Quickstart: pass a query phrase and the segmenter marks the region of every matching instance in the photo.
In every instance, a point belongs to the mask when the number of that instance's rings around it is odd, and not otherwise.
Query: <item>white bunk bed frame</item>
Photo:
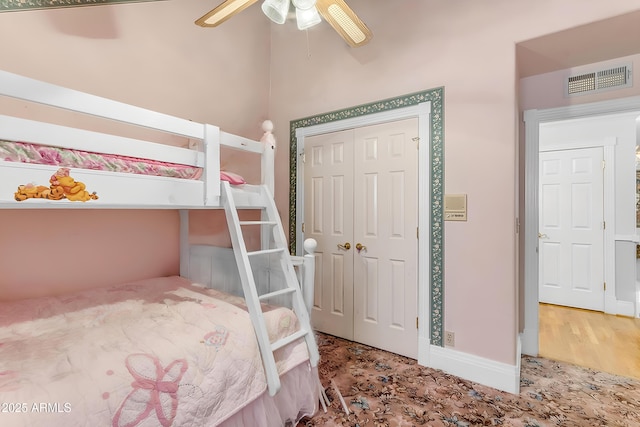
[[[199,123],[55,85],[0,70],[0,95],[72,111],[183,137],[202,147],[202,151],[79,129],[15,117],[0,115],[0,139],[91,151],[99,153],[120,155],[189,165],[203,168],[201,180],[191,180],[78,169],[73,170],[73,178],[86,184],[89,189],[97,191],[100,198],[90,203],[77,203],[66,201],[41,201],[37,204],[31,203],[16,203],[12,196],[17,186],[31,181],[40,174],[47,179],[59,167],[53,166],[0,161],[0,170],[11,179],[3,179],[0,183],[0,208],[43,208],[42,203],[46,203],[46,208],[104,208],[191,209],[221,207],[220,196],[220,145],[262,155],[263,184],[273,187],[274,162],[272,150],[265,150],[265,144],[222,131],[217,126]]]
[[[0,114],[0,139],[183,164],[204,168],[199,180],[161,177],[73,168],[71,172],[73,178],[86,184],[88,191],[96,191],[100,198],[84,202],[64,200],[31,199],[19,202],[13,197],[17,187],[33,181],[45,183],[60,166],[33,164],[0,160],[0,209],[176,209],[180,211],[180,275],[228,293],[245,296],[262,354],[270,395],[275,394],[281,388],[272,352],[296,339],[304,338],[308,345],[312,365],[316,367],[319,356],[309,319],[313,294],[315,241],[309,240],[304,244],[308,254],[303,257],[293,257],[288,253],[281,222],[276,212],[273,198],[274,174],[274,146],[221,131],[217,126],[202,124],[55,85],[0,70],[0,95],[71,111],[183,137],[193,146],[202,150],[184,148]],[[273,231],[281,258],[280,268],[287,278],[285,288],[275,291],[268,289],[269,295],[258,295],[248,259],[252,254],[245,248],[237,214],[232,218],[234,209],[259,208],[271,212],[270,218],[259,221],[263,237],[266,229]],[[225,208],[234,249],[189,244],[188,210]],[[260,311],[260,301],[292,293],[292,303],[301,323],[301,333],[287,342],[269,343]],[[262,184],[256,186],[246,185],[239,189],[220,181],[220,146],[260,154],[262,161]],[[274,249],[264,247],[264,252],[273,253]]]

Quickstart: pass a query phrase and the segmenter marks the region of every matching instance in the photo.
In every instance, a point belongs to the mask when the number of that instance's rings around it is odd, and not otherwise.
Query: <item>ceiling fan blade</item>
[[[225,0],[224,2],[194,22],[196,24],[203,27],[213,27],[217,26],[248,7],[255,3],[258,0]]]
[[[353,47],[361,46],[367,43],[372,37],[372,33],[369,29],[348,6],[343,0],[317,0],[316,5],[317,9],[322,16],[342,37],[347,43]]]

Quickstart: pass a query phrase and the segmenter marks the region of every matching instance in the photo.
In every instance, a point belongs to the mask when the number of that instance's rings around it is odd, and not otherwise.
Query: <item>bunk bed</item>
[[[115,426],[266,426],[296,423],[301,417],[313,415],[323,394],[317,373],[318,351],[309,321],[314,272],[314,241],[305,242],[307,256],[290,257],[273,198],[274,150],[271,122],[264,123],[265,134],[260,142],[223,132],[217,126],[201,124],[10,73],[0,70],[0,96],[75,112],[184,138],[184,147],[26,118],[0,114],[0,209],[175,209],[180,211],[180,276],[156,278],[67,294],[17,301],[0,301],[0,413],[1,425],[24,426],[110,425]],[[189,244],[189,211],[193,209],[224,209],[233,243],[233,248]],[[252,186],[232,172],[220,170],[220,146],[258,154],[262,160],[262,184]],[[249,251],[244,242],[242,229],[248,227],[260,235],[260,249]],[[244,209],[260,209],[261,220],[242,221],[237,211]]]

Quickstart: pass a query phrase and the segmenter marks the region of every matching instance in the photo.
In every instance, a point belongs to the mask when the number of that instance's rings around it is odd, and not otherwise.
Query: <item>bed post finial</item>
[[[265,120],[262,125],[262,130],[263,128],[264,133],[260,141],[268,145],[272,148],[275,148],[275,138],[272,133],[274,126],[271,120]]]
[[[308,238],[304,240],[303,246],[306,252],[310,255],[314,255],[315,251],[317,247],[317,241],[312,238]]]

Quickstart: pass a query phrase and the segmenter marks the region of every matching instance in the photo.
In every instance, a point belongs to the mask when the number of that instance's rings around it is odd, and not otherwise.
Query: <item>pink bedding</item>
[[[292,376],[297,384],[282,383],[288,397],[274,397],[286,401],[277,421],[255,411],[265,407],[277,412],[266,391],[266,382],[258,347],[248,314],[243,308],[242,299],[201,287],[178,277],[149,280],[58,297],[51,297],[0,304],[0,426],[21,426],[215,426],[225,423],[241,425],[243,419],[251,419],[258,425],[283,425],[285,420],[297,421],[300,415],[313,415],[318,399],[317,372],[309,367],[306,346],[299,340],[276,352],[278,370],[285,377]],[[271,340],[288,335],[298,329],[297,319],[289,309],[272,307],[265,315]],[[244,408],[251,408],[251,414],[243,413]]]
[[[172,177],[186,179],[199,179],[202,173],[202,169],[197,167],[179,164],[161,162],[145,159],[117,155],[105,154],[33,144],[25,142],[17,142],[0,140],[0,160],[17,162],[41,164],[65,167],[128,173],[157,176]]]

